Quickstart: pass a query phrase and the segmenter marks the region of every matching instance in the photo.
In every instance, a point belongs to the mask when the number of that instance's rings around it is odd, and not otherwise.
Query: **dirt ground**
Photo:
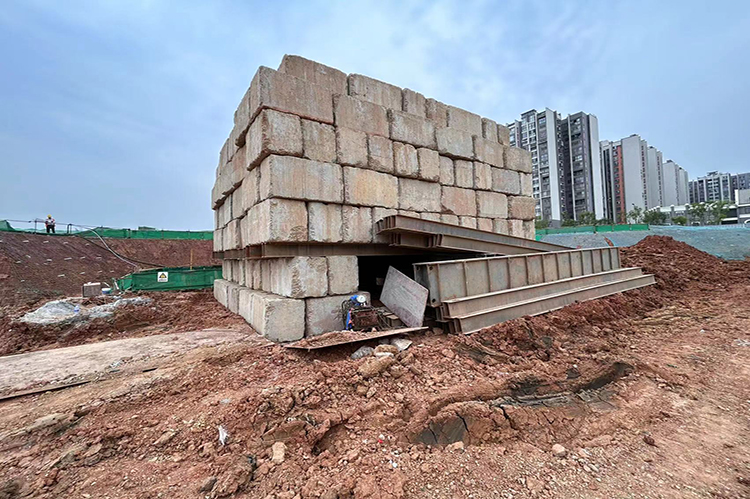
[[[658,285],[568,307],[544,316],[514,320],[463,338],[434,332],[411,336],[414,345],[394,357],[349,359],[358,345],[307,353],[249,343],[199,348],[177,356],[153,371],[122,373],[89,385],[0,402],[0,497],[169,498],[220,497],[265,498],[355,498],[666,497],[750,497],[750,313],[748,305],[750,262],[725,262],[665,237],[650,237],[623,252],[623,261],[655,274]],[[186,322],[198,317],[187,311]]]

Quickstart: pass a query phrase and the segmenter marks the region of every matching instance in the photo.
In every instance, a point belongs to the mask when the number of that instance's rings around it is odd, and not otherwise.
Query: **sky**
[[[297,2],[112,0],[108,1],[5,0],[0,11],[0,219],[30,220],[52,214],[59,223],[134,228],[141,225],[180,230],[202,230],[214,227],[210,199],[220,148],[231,130],[233,113],[259,66],[277,67],[285,53],[301,55],[347,72],[369,75],[507,124],[531,108],[551,108],[565,115],[581,111],[598,115],[601,139],[615,140],[637,133],[696,177],[711,171],[750,172],[746,151],[739,147],[750,135],[750,2],[738,1],[455,1],[311,1]]]

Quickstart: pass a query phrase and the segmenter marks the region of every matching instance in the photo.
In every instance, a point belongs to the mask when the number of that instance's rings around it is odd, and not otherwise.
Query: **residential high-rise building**
[[[559,221],[568,218],[578,220],[584,212],[593,213],[598,219],[605,216],[597,117],[580,111],[563,119],[556,111],[546,109],[540,112],[531,110],[521,115],[521,119],[509,124],[511,145],[523,148],[531,152],[533,194],[537,201],[536,215],[544,220]]]
[[[737,190],[741,190],[750,189],[750,173],[741,173],[739,174],[734,174],[731,176],[732,188],[733,191]]]
[[[662,192],[662,202],[661,206],[666,207],[674,205],[683,205],[689,202],[688,193],[688,187],[687,172],[670,159],[662,164],[663,189]]]
[[[734,190],[732,186],[732,175],[728,173],[721,173],[717,171],[713,171],[704,176],[690,181],[689,192],[690,190],[690,203],[712,202],[722,200],[733,201],[734,195]]]

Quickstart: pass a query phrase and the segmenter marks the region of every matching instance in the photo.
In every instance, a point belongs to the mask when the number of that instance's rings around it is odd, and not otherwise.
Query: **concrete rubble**
[[[531,159],[528,152],[509,146],[508,129],[492,120],[363,75],[350,74],[298,56],[286,55],[277,70],[259,67],[234,116],[234,127],[221,150],[211,202],[215,213],[214,251],[223,259],[224,279],[216,281],[214,291],[217,301],[243,317],[260,333],[274,341],[293,341],[341,328],[341,302],[360,288],[358,256],[344,255],[254,259],[246,250],[263,245],[385,245],[389,239],[377,235],[374,224],[386,216],[400,214],[534,239],[534,200],[531,196]]]

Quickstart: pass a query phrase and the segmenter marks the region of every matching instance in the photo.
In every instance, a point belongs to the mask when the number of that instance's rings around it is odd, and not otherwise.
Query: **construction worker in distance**
[[[55,219],[50,215],[48,215],[47,220],[46,218],[45,223],[46,233],[51,233],[55,234]]]

